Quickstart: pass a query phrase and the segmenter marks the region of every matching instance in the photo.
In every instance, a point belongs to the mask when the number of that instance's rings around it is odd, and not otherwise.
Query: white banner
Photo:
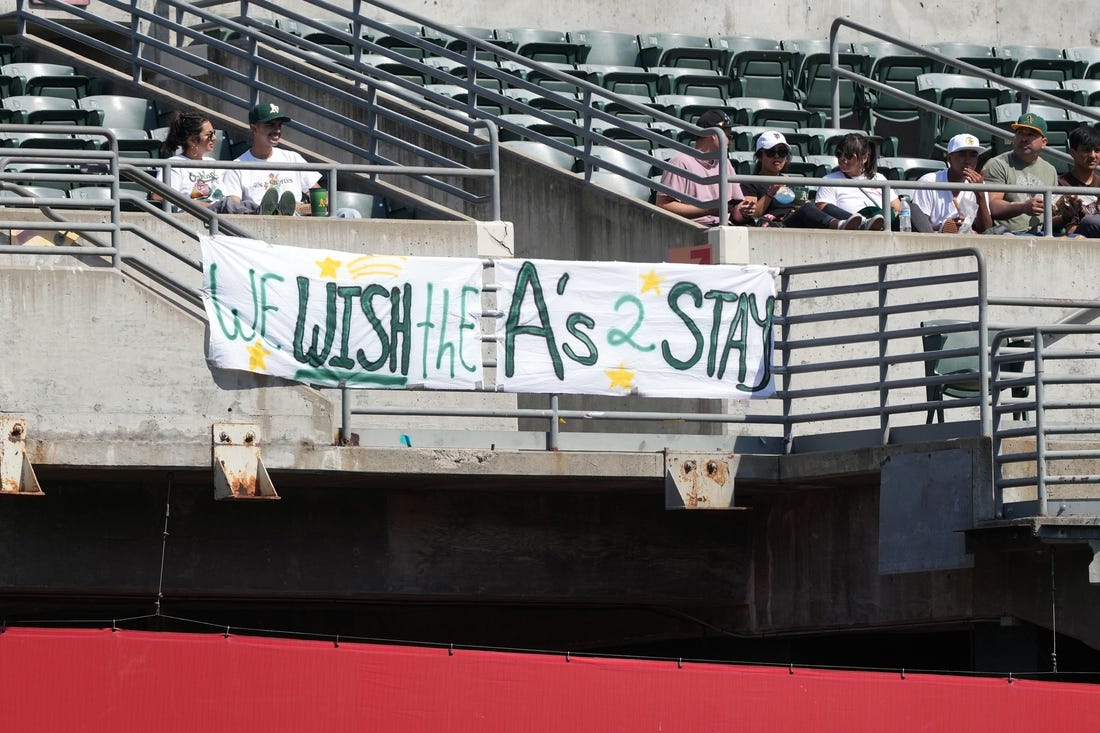
[[[386,388],[421,387],[471,390],[482,384],[481,299],[483,265],[478,259],[363,255],[338,251],[277,246],[250,239],[217,236],[201,238],[204,267],[203,298],[210,326],[208,358],[213,366],[277,376],[317,385]]]
[[[523,392],[718,398],[760,398],[774,394],[771,364],[776,269],[762,266],[606,263],[535,260],[497,260],[495,266],[498,308],[505,313],[497,322],[497,386],[509,391]]]

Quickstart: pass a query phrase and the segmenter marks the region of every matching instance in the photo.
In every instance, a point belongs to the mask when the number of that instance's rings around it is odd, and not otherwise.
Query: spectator
[[[1100,131],[1097,127],[1084,125],[1075,129],[1070,133],[1068,141],[1069,151],[1073,159],[1072,169],[1063,174],[1058,181],[1062,186],[1100,188],[1100,179],[1095,172],[1100,160]],[[1096,196],[1086,196],[1066,195],[1061,198],[1059,209],[1063,216],[1063,222],[1066,232],[1090,238],[1100,237],[1100,199]]]
[[[1008,192],[991,190],[988,195],[990,213],[994,222],[1001,222],[985,230],[986,234],[1004,234],[1032,235],[1043,233],[1044,202],[1042,189],[1058,185],[1058,176],[1053,166],[1039,157],[1047,142],[1047,124],[1043,118],[1033,113],[1023,113],[1011,127],[1014,132],[1012,149],[987,161],[982,171],[986,183],[993,185],[997,183],[1034,187],[1032,192]],[[1056,230],[1060,225],[1060,216],[1055,215],[1052,225]]]
[[[700,178],[715,177],[714,183],[700,183],[676,172],[666,170],[661,177],[661,183],[689,197],[705,202],[718,201],[720,194],[718,180],[718,152],[721,148],[716,134],[706,133],[696,139],[694,148],[703,153],[712,153],[714,157],[702,159],[687,153],[680,154],[672,158],[668,163]],[[719,207],[702,207],[663,193],[657,193],[656,205],[669,211],[708,226],[714,226],[721,223]],[[720,128],[729,139],[733,123],[723,111],[711,109],[704,112],[695,123],[702,128]],[[742,220],[740,209],[736,206],[743,198],[741,187],[730,180],[728,184],[729,210],[732,220]],[[724,163],[729,181],[735,174],[732,164],[727,158]]]
[[[741,207],[744,217],[754,219],[762,226],[780,225],[795,228],[858,229],[864,219],[859,215],[850,215],[831,204],[821,209],[813,205],[803,205],[805,201],[798,201],[795,193],[788,185],[780,184],[742,183],[741,188],[745,198]],[[766,131],[757,138],[753,175],[782,176],[790,160],[791,150],[784,135],[776,131]]]
[[[976,196],[974,191],[915,189],[912,197],[911,218],[914,231],[951,233],[975,231],[981,233],[992,225],[987,194]],[[981,184],[985,179],[976,169],[978,158],[986,150],[975,135],[962,133],[952,137],[948,142],[946,159],[948,168],[923,175],[919,180],[923,182],[944,182]]]
[[[181,110],[172,114],[162,149],[170,161],[216,160],[212,154],[217,137],[212,124],[206,116],[195,110]],[[192,167],[172,167],[168,174],[167,185],[197,203],[207,206],[223,200],[222,178],[227,171],[223,169]],[[159,200],[154,194],[154,199]]]
[[[822,186],[818,190],[815,200],[817,208],[824,210],[831,205],[850,216],[858,213],[865,218],[858,228],[880,232],[884,227],[884,219],[881,207],[882,189],[878,188]],[[875,144],[867,136],[857,133],[850,133],[843,136],[836,146],[836,154],[839,170],[825,175],[826,179],[872,180],[885,181],[885,177],[877,171],[877,152]],[[889,203],[896,213],[900,203],[895,194]]]
[[[310,214],[310,205],[302,201],[311,188],[317,188],[321,175],[315,171],[243,170],[228,170],[224,184],[226,195],[257,206],[260,214]],[[290,121],[290,117],[282,113],[278,104],[270,102],[259,102],[250,110],[249,120],[253,141],[250,149],[236,159],[240,162],[255,163],[306,163],[299,153],[278,148],[282,138],[283,124]]]

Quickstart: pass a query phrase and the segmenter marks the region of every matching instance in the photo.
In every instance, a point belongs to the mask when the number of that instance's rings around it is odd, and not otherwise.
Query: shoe
[[[281,215],[290,216],[296,214],[297,200],[292,192],[288,191],[282,193],[278,200],[277,212]]]
[[[279,201],[277,188],[270,188],[265,191],[260,203],[259,213],[263,215],[271,215],[276,213]]]
[[[863,217],[858,214],[854,214],[846,220],[837,220],[837,230],[853,230],[860,229],[864,223]]]
[[[877,214],[862,222],[860,229],[870,231],[882,231],[884,228],[884,218],[882,214]]]
[[[959,230],[958,222],[953,217],[945,220],[941,226],[940,231],[941,233],[950,234],[956,234]]]

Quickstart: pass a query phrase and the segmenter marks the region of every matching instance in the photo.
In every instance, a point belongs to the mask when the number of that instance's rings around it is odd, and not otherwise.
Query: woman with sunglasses
[[[217,137],[210,120],[194,109],[173,112],[162,150],[169,156],[168,161],[183,161],[216,160],[212,155]],[[200,204],[208,206],[224,198],[221,188],[223,169],[182,167],[171,167],[167,182],[169,186]]]
[[[831,204],[846,212],[863,213],[866,209],[861,229],[880,231],[884,228],[884,218],[881,212],[882,189],[874,187],[845,187],[823,186],[818,189],[814,202],[819,209]],[[877,171],[877,153],[875,145],[867,136],[857,133],[850,133],[843,136],[838,143],[835,151],[839,170],[825,175],[827,179],[871,180],[886,181],[885,177]],[[898,197],[894,194],[890,204],[896,216],[900,203]]]
[[[747,183],[740,184],[745,197],[741,212],[747,217],[754,219],[762,226],[769,226],[778,223],[785,227],[799,228],[856,229],[862,225],[863,219],[859,214],[851,215],[835,206],[819,207],[796,203],[796,196],[791,187],[781,184]],[[791,157],[791,149],[782,133],[775,131],[766,131],[757,138],[753,175],[783,176]]]

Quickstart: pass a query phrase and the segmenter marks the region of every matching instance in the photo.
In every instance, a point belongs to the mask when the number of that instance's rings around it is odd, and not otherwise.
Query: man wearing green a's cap
[[[1030,192],[989,191],[989,209],[995,224],[987,233],[1040,234],[1044,231],[1043,218],[1043,188],[1058,186],[1056,168],[1039,157],[1047,142],[1047,123],[1041,116],[1025,111],[1011,127],[1015,134],[1012,143],[1012,150],[988,160],[982,171],[985,182],[992,185],[998,183],[1035,187]],[[1060,228],[1059,217],[1055,215],[1054,228]]]
[[[254,204],[261,214],[278,213],[288,215],[310,213],[309,204],[302,201],[311,188],[317,188],[321,175],[316,171],[265,169],[233,169],[225,177],[224,191],[227,197]],[[236,161],[248,163],[307,163],[299,153],[281,148],[283,125],[292,121],[278,102],[262,101],[250,108],[249,119],[252,141],[250,149],[238,157]]]

